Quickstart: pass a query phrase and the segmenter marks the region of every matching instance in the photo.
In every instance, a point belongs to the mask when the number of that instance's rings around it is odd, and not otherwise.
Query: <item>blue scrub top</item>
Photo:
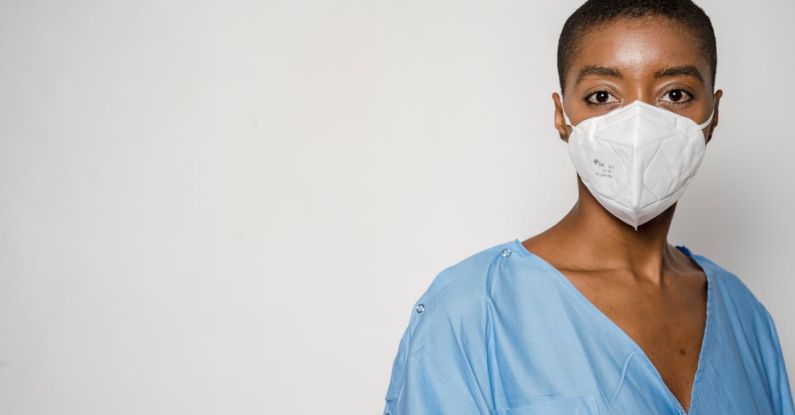
[[[775,325],[771,315],[739,278],[703,256],[693,254],[684,246],[676,247],[700,265],[707,277],[707,318],[689,411],[686,413],[642,349],[578,290],[561,272],[525,248],[518,239],[482,250],[441,271],[415,304],[393,363],[384,414],[394,415],[539,414],[550,415],[643,414],[736,414],[745,415],[795,414],[788,379]]]

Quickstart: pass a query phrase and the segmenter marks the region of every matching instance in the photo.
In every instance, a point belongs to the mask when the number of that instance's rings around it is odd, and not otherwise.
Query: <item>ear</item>
[[[714,93],[714,111],[712,120],[710,124],[706,142],[707,144],[711,139],[714,131],[718,124],[719,118],[719,106],[720,100],[723,94],[723,90],[719,89]]]
[[[560,138],[567,143],[571,129],[571,127],[567,125],[564,116],[562,103],[561,98],[559,94],[555,92],[552,96],[555,108],[554,113],[554,124],[555,128],[559,133]]]

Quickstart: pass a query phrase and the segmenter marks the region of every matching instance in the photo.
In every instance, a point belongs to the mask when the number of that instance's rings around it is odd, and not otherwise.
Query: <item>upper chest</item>
[[[697,370],[706,322],[707,288],[705,275],[700,272],[688,275],[668,275],[666,280],[671,282],[662,287],[647,283],[635,282],[592,273],[584,274],[563,271],[564,275],[589,302],[623,332],[641,349],[660,375],[667,387],[685,409],[689,407],[692,388]]]

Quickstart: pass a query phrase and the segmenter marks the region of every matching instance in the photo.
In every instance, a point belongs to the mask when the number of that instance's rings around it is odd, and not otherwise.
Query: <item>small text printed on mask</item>
[[[613,174],[614,166],[611,164],[606,164],[598,159],[599,158],[594,158],[593,161],[595,168],[595,175],[601,177],[613,178]]]

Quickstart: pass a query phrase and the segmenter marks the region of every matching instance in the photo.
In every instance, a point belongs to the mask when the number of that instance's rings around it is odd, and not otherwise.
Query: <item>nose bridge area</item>
[[[630,104],[634,101],[640,101],[652,105],[657,105],[657,89],[656,82],[653,77],[652,68],[644,67],[641,65],[640,67],[634,66],[626,66],[621,68],[621,72],[624,73],[624,80],[622,83],[622,88],[624,95],[624,105]]]
[[[633,79],[628,83],[623,101],[623,105],[627,105],[637,100],[651,105],[656,105],[656,102],[653,87],[650,85],[644,85],[643,79]]]

